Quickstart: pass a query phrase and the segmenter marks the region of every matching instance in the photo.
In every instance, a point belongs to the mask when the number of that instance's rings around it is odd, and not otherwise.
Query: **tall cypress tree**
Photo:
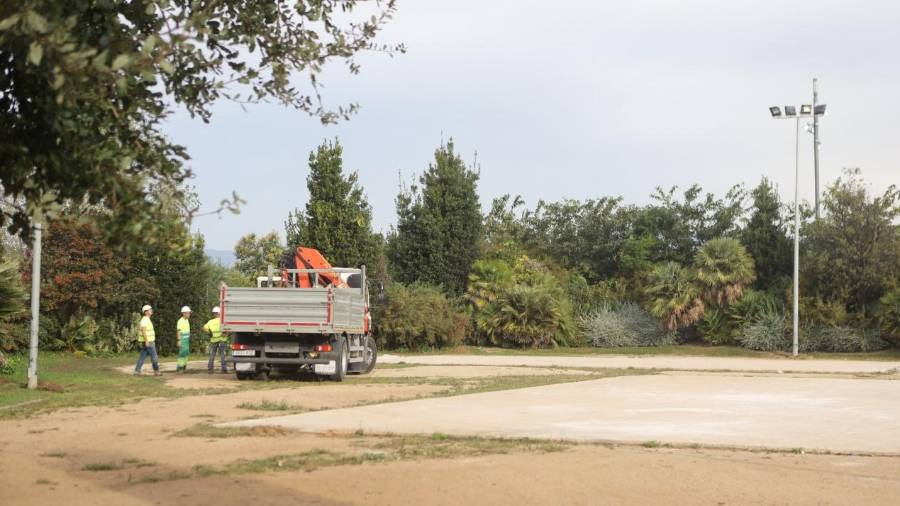
[[[396,199],[398,218],[396,229],[389,238],[388,253],[394,276],[401,282],[423,282],[440,285],[450,294],[460,294],[464,291],[470,269],[478,255],[483,233],[482,217],[477,191],[478,172],[466,167],[464,162],[454,151],[453,141],[437,149],[434,161],[419,179],[419,184],[401,192]]]
[[[759,289],[769,289],[779,286],[779,279],[791,276],[791,241],[787,234],[781,211],[781,201],[774,185],[768,179],[764,178],[752,192],[753,204],[751,216],[747,225],[742,232],[740,240],[755,261],[757,277],[754,286]]]
[[[371,266],[377,262],[380,240],[371,230],[372,217],[371,208],[359,183],[357,172],[344,175],[342,159],[342,147],[337,139],[332,142],[325,142],[310,154],[307,182],[310,197],[303,211],[296,209],[290,214],[285,224],[288,247],[295,248],[300,245],[316,248],[335,266],[354,267],[364,264]]]

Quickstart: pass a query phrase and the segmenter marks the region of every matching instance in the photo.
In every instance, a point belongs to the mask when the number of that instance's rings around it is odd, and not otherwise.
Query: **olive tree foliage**
[[[867,316],[882,296],[900,284],[900,227],[897,223],[900,218],[900,190],[891,184],[881,195],[874,195],[861,179],[859,170],[849,170],[826,190],[822,200],[824,215],[818,220],[807,225],[801,232],[805,236],[801,250],[804,257],[801,262],[803,286],[801,292],[827,300],[844,303],[849,310]]]
[[[316,248],[335,266],[354,267],[362,265],[376,266],[381,239],[372,232],[372,211],[355,172],[344,175],[341,144],[337,140],[321,144],[309,157],[309,174],[307,178],[307,186],[310,196],[304,210],[297,209],[289,214],[285,227],[288,247],[295,248],[300,245]]]
[[[149,182],[181,183],[191,175],[185,164],[189,153],[162,133],[162,121],[177,108],[208,122],[214,104],[222,99],[248,103],[271,100],[308,113],[328,123],[350,116],[356,105],[326,107],[319,96],[317,77],[330,61],[345,62],[352,74],[360,70],[354,56],[365,50],[403,51],[403,46],[375,46],[376,34],[395,12],[395,1],[312,0],[252,2],[236,0],[6,0],[0,4],[0,163],[0,180],[4,193],[19,204],[0,214],[0,225],[27,239],[31,219],[48,213],[52,216],[66,200],[100,206],[110,211],[96,215],[105,234],[119,240],[154,241],[159,204],[147,195]],[[220,209],[232,209],[240,202],[236,195],[222,202]],[[308,85],[298,86],[296,77],[307,77]]]
[[[395,279],[405,283],[420,282],[442,286],[449,294],[460,295],[465,289],[472,264],[479,256],[483,233],[482,217],[477,191],[478,171],[468,168],[455,150],[451,141],[435,150],[435,160],[419,179],[419,185],[400,192],[396,200],[398,218],[396,229],[389,238],[388,254]]]

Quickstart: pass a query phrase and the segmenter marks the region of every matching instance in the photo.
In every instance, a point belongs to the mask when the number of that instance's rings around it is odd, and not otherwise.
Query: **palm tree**
[[[523,347],[539,347],[556,343],[558,334],[568,332],[563,309],[559,301],[548,291],[539,286],[518,285],[504,294],[493,313],[491,325],[494,329],[494,336]]]
[[[654,267],[649,275],[645,291],[650,300],[650,311],[653,315],[662,320],[667,329],[674,330],[694,324],[702,317],[705,308],[699,287],[694,282],[692,272],[674,262],[667,262]]]
[[[697,253],[694,260],[697,281],[701,287],[707,301],[718,306],[727,306],[740,298],[745,287],[756,279],[754,261],[745,248],[737,239],[729,238],[718,238],[706,242]]]

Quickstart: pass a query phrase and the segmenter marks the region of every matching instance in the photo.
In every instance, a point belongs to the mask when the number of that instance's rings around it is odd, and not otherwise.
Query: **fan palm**
[[[668,330],[674,330],[694,324],[702,317],[705,306],[701,297],[701,291],[692,279],[692,273],[687,269],[674,262],[667,262],[654,267],[650,273],[645,291],[650,300],[649,307],[651,313],[662,320]]]
[[[697,281],[703,289],[706,300],[711,303],[721,306],[730,304],[741,297],[744,287],[756,280],[755,269],[753,260],[744,247],[738,240],[730,238],[720,238],[707,241],[697,253],[694,260]]]
[[[494,336],[508,342],[511,342],[523,347],[535,347],[546,346],[554,343],[559,332],[567,332],[564,312],[560,303],[550,292],[538,286],[517,285],[504,295],[493,312],[491,325],[494,329]]]

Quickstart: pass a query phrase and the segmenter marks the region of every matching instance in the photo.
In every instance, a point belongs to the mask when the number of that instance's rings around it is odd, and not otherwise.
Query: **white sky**
[[[178,113],[166,127],[174,140],[188,147],[201,199],[208,208],[235,190],[248,202],[239,216],[205,217],[196,221],[210,248],[230,250],[246,232],[282,231],[287,212],[306,203],[307,154],[326,138],[338,137],[344,146],[345,169],[357,170],[374,210],[376,228],[386,230],[395,220],[394,200],[400,176],[406,181],[425,169],[441,139],[452,137],[466,160],[477,158],[482,170],[479,189],[484,206],[503,193],[521,194],[531,207],[536,201],[621,195],[629,202],[644,203],[655,186],[699,184],[718,195],[736,182],[754,186],[763,174],[777,181],[784,196],[793,197],[794,123],[769,119],[768,105],[810,103],[812,77],[820,78],[820,100],[828,104],[828,115],[822,122],[821,173],[823,185],[839,176],[842,167],[860,167],[875,192],[900,182],[900,100],[896,99],[900,83],[900,2],[868,0],[698,1],[633,0],[628,2],[400,0],[398,14],[379,40],[406,43],[409,53],[392,58],[377,53],[363,56],[360,76],[331,71],[326,78],[325,100],[332,105],[355,100],[363,108],[351,121],[327,127],[302,113],[272,105],[249,106],[247,113],[231,103],[218,106],[209,126]],[[801,199],[813,199],[811,136],[801,131]]]

